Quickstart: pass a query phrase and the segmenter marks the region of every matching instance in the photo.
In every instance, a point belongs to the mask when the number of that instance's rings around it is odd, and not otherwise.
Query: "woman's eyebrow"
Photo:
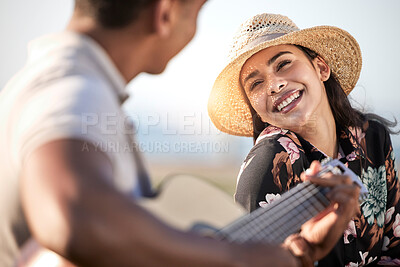
[[[269,66],[274,63],[277,59],[278,58],[283,55],[286,54],[290,53],[291,54],[293,53],[289,51],[283,51],[278,53],[270,59],[268,60],[267,65]]]
[[[243,82],[243,85],[246,84],[247,81],[252,78],[256,76],[260,73],[258,70],[256,70],[252,72],[247,76],[246,77]]]
[[[268,60],[267,65],[269,66],[275,62],[279,57],[285,54],[292,54],[292,52],[288,51],[282,51],[273,56],[272,58]],[[258,70],[256,70],[252,72],[243,80],[243,85],[250,79],[254,77],[260,73]]]

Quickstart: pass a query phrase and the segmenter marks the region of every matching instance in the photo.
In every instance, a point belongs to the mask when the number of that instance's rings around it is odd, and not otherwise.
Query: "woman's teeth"
[[[300,94],[300,92],[297,92],[293,94],[289,97],[285,99],[282,103],[277,106],[278,111],[280,111],[291,103],[298,98],[299,98]]]

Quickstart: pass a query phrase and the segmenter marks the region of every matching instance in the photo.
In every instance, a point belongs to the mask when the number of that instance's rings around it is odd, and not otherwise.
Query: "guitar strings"
[[[297,205],[299,199],[304,198],[301,194],[299,198],[298,194],[290,199],[291,203],[289,205],[275,213],[270,216],[270,214],[263,214],[259,217],[258,221],[253,221],[249,223],[242,225],[242,230],[241,228],[242,235],[238,235],[241,241],[256,240],[267,240],[277,242],[279,242],[278,237],[283,240],[286,236],[298,230],[298,226],[302,224],[299,223],[307,221],[305,217],[300,215],[300,222],[298,217],[299,211],[298,212],[299,207],[303,206],[302,209],[308,207],[303,204],[310,205],[311,201],[307,201],[301,205]],[[318,213],[312,210],[311,215]],[[304,210],[306,211],[310,211],[310,208],[309,208]]]
[[[325,196],[321,193],[319,188],[309,182],[304,182],[291,190],[283,194],[281,198],[271,203],[265,208],[258,209],[236,221],[216,233],[222,239],[226,239],[237,242],[258,241],[267,241],[281,243],[288,236],[298,230],[300,225],[323,210],[329,203]],[[309,212],[310,214],[305,215],[304,212]],[[281,205],[285,202],[285,206]]]
[[[297,194],[292,196],[289,203],[285,202],[287,205],[283,208],[272,214],[266,213],[262,213],[259,217],[257,221],[253,221],[241,226],[244,233],[241,237],[242,241],[253,240],[261,240],[266,238],[275,241],[275,236],[281,236],[285,233],[289,234],[288,231],[293,232],[299,228],[294,228],[294,225],[299,224],[298,219],[296,221],[296,216],[299,212],[298,209],[303,205],[303,209],[308,206],[304,206],[305,203],[298,205],[299,199],[306,199],[306,204],[310,205],[307,200],[304,192],[310,192],[307,190],[303,190]],[[288,226],[288,222],[293,222]],[[264,235],[260,235],[260,233],[264,233]],[[304,200],[300,201],[304,203]],[[305,211],[309,211],[306,208]]]
[[[253,231],[253,236],[258,240],[264,239],[277,242],[283,241],[287,236],[299,230],[302,223],[303,223],[316,214],[324,208],[315,198],[315,194],[318,193],[318,189],[312,187],[311,190],[302,190],[300,196],[297,194],[288,205],[277,214],[269,217],[263,216],[261,225],[256,229],[259,231]],[[281,240],[277,240],[278,236]],[[262,236],[258,233],[264,234]],[[320,205],[315,206],[316,204]]]
[[[324,209],[324,206],[319,203],[320,202],[315,202],[315,196],[313,196],[308,198],[302,203],[298,206],[292,205],[289,212],[285,214],[280,218],[278,218],[278,223],[269,225],[269,232],[263,231],[260,229],[259,233],[253,233],[257,240],[264,240],[273,241],[279,243],[283,242],[287,236],[296,232],[300,229],[300,226],[310,218],[314,216]],[[301,209],[297,209],[300,205]]]
[[[231,224],[222,229],[221,231],[232,232],[240,231],[240,228],[247,227],[251,224],[252,221],[259,221],[258,217],[263,216],[267,212],[269,216],[275,212],[280,212],[273,209],[280,208],[280,204],[284,201],[288,203],[292,203],[291,198],[297,198],[299,191],[308,189],[306,187],[310,185],[308,181],[297,186],[290,191],[290,194],[283,194],[281,198],[275,201],[270,204],[265,208],[258,209],[254,211],[246,216],[242,217]]]
[[[286,208],[282,209],[278,214],[268,217],[265,215],[260,225],[257,229],[259,231],[253,231],[253,236],[258,240],[266,239],[271,241],[275,241],[279,242],[278,237],[283,240],[289,235],[299,230],[301,224],[322,210],[325,207],[319,203],[315,196],[319,192],[317,188],[311,186],[310,190],[302,190],[300,196],[297,194],[291,201]],[[267,233],[266,229],[270,230]]]

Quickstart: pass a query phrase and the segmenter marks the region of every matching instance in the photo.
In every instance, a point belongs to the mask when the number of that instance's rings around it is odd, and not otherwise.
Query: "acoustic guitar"
[[[298,185],[285,193],[264,208],[260,208],[250,213],[246,212],[242,207],[235,204],[231,196],[204,179],[183,174],[170,177],[161,183],[154,198],[142,200],[140,204],[151,212],[157,217],[173,227],[189,231],[197,231],[204,235],[209,235],[216,239],[239,243],[252,242],[263,242],[280,244],[290,235],[299,231],[302,225],[327,207],[330,203],[326,196],[329,188],[317,186],[307,181]],[[321,174],[329,171],[349,175],[361,188],[360,195],[363,199],[368,193],[356,175],[339,161],[333,160],[323,166]],[[46,257],[54,263],[56,254],[43,249],[36,255],[34,260],[29,260],[29,264],[21,263],[17,266],[33,267],[42,266],[72,266],[63,264],[60,258],[58,264],[35,265],[31,263],[46,262]]]

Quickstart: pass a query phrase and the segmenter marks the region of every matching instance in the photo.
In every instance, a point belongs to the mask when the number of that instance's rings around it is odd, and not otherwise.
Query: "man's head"
[[[158,0],[76,0],[76,9],[77,9],[84,14],[93,18],[102,26],[105,28],[121,28],[126,26],[133,22],[138,16],[143,9],[147,7]]]
[[[154,68],[155,65],[149,67],[154,69],[147,72],[156,74],[162,72],[170,59],[174,57],[178,53],[188,44],[195,34],[196,30],[198,13],[206,0],[158,0],[156,6],[153,20],[154,32],[154,36],[158,39],[156,47],[153,52],[153,62],[158,61],[161,63],[160,68]]]
[[[155,74],[162,73],[170,59],[185,47],[193,37],[196,31],[198,13],[206,0],[75,0],[76,5],[74,14],[68,29],[89,35],[104,47],[125,78],[129,80],[141,72]]]

